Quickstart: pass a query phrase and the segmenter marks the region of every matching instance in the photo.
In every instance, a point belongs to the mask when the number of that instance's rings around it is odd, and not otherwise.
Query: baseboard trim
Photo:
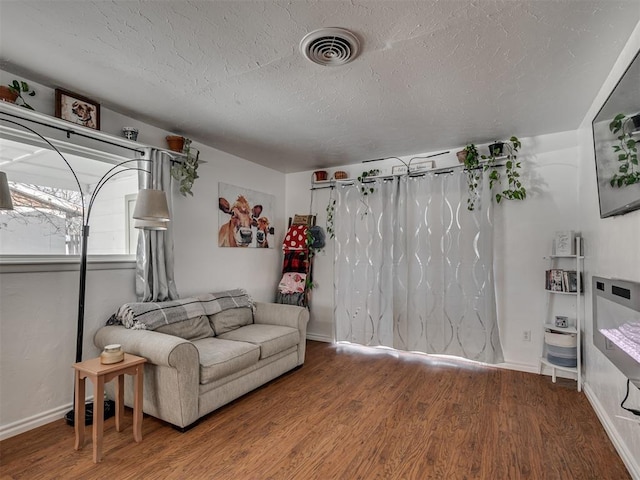
[[[17,435],[57,420],[63,419],[66,413],[73,408],[73,404],[68,404],[17,421],[6,425],[0,426],[0,441]]]
[[[509,370],[518,371],[537,374],[539,373],[538,367],[534,365],[513,363],[509,362],[504,362],[499,364],[491,365],[489,366],[495,366],[495,367]]]
[[[589,383],[585,382],[583,386],[583,390],[587,398],[604,428],[607,434],[624,463],[630,474],[634,480],[640,480],[640,466],[628,450],[625,443],[621,439],[615,426],[594,392],[590,387]]]
[[[307,332],[306,337],[309,340],[318,341],[328,343],[333,343],[333,338],[323,335],[316,334]]]

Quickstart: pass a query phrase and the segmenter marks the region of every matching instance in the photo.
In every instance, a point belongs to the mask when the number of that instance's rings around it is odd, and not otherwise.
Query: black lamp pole
[[[149,171],[138,167],[129,166],[119,169],[125,164],[141,161],[151,162],[149,159],[132,159],[121,162],[109,169],[100,179],[90,197],[89,202],[85,210],[85,198],[77,175],[67,160],[57,148],[48,140],[36,131],[18,122],[5,118],[0,118],[0,120],[21,127],[37,136],[51,147],[62,159],[72,173],[81,196],[82,203],[81,207],[82,217],[82,239],[79,286],[77,327],[75,363],[81,362],[83,350],[84,319],[87,267],[87,251],[89,232],[89,220],[94,200],[101,189],[113,176],[126,171],[141,171],[149,173]],[[112,416],[115,410],[112,402],[105,402],[105,418]],[[74,397],[74,408],[65,415],[66,422],[70,425],[74,426],[75,394]],[[85,410],[86,414],[85,421],[87,425],[92,423],[92,404],[88,404]]]

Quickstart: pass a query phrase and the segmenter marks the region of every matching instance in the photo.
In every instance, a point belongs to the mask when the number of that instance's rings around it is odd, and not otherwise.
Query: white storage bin
[[[545,331],[545,342],[547,345],[551,345],[559,347],[577,347],[577,335],[572,333],[573,334],[563,333],[558,333],[550,331]]]

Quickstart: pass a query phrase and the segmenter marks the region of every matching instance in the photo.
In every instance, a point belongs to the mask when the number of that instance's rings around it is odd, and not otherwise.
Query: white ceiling
[[[0,37],[2,68],[54,87],[61,87],[95,98],[105,106],[271,168],[291,172],[386,157],[415,154],[517,136],[522,137],[576,129],[640,18],[639,0],[565,0],[281,1],[175,1],[0,1]],[[309,32],[322,27],[340,27],[352,30],[360,39],[361,53],[352,63],[339,67],[321,67],[301,57],[297,44]]]

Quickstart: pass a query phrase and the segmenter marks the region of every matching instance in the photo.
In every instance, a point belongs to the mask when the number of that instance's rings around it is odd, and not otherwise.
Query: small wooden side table
[[[133,435],[136,442],[142,442],[142,428],[143,372],[146,359],[141,357],[125,353],[123,361],[113,364],[100,364],[100,357],[73,364],[75,375],[75,411],[74,415],[75,435],[75,450],[82,449],[84,445],[85,423],[85,381],[87,377],[93,382],[94,388],[93,421],[93,460],[95,464],[101,461],[102,453],[104,418],[104,385],[117,377],[116,390],[116,405],[115,422],[117,432],[121,431],[124,411],[124,374],[135,376],[135,383],[133,421]]]

